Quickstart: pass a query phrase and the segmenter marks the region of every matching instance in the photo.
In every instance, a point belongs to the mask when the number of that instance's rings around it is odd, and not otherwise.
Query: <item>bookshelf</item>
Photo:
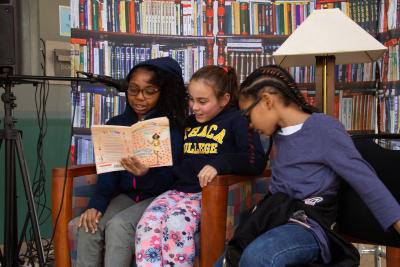
[[[400,1],[393,1],[385,0],[380,2],[380,8],[382,11],[378,19],[378,30],[377,37],[388,49],[379,63],[381,68],[381,85],[378,97],[379,105],[379,109],[378,113],[380,117],[380,124],[378,125],[380,132],[393,133],[400,133],[400,127],[399,107],[400,83],[399,53],[400,23]]]
[[[217,61],[219,65],[230,65],[237,69],[241,81],[253,70],[261,65],[273,63],[272,54],[314,9],[323,8],[339,8],[362,27],[381,42],[388,46],[389,50],[381,61],[377,63],[372,63],[341,65],[335,66],[336,90],[334,100],[334,114],[345,126],[348,131],[373,131],[377,122],[377,115],[375,111],[379,98],[380,110],[381,131],[393,133],[399,130],[398,121],[398,112],[395,107],[399,105],[399,76],[398,57],[400,32],[399,28],[400,4],[396,1],[382,0],[379,7],[377,0],[350,0],[274,1],[236,1],[218,0],[218,30],[216,35]],[[289,69],[307,100],[312,104],[315,103],[315,67],[293,67]],[[376,82],[377,66],[380,70],[381,84],[383,88],[378,96],[376,92]],[[385,11],[379,13],[379,9]]]

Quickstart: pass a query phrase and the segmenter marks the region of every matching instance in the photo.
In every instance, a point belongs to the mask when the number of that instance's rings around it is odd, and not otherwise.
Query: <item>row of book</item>
[[[334,112],[333,116],[337,118],[344,126],[348,130],[366,131],[375,129],[376,119],[376,102],[375,89],[363,89],[360,91],[356,91],[348,89],[335,90],[334,108]],[[315,97],[315,89],[302,89],[301,92],[309,104],[314,106],[316,102]]]
[[[376,28],[378,17],[378,5],[377,0],[348,0],[346,1],[340,1],[324,4],[329,8],[338,8],[364,29],[372,34],[376,34],[377,29]],[[323,4],[317,4],[317,8],[321,8],[319,7]]]
[[[114,89],[90,84],[80,84],[72,87],[71,96],[71,101],[72,105],[71,110],[71,118],[73,118],[73,127],[82,128],[89,128],[93,125],[104,124],[112,117],[124,113],[126,102],[125,93],[117,92]]]
[[[208,1],[209,7],[206,6],[206,1],[202,0],[182,0],[178,1],[168,0],[104,0],[100,1],[96,0],[71,0],[71,28],[78,28],[83,30],[87,30],[130,33],[153,34],[175,35],[204,36],[207,34],[207,27],[209,35],[212,35],[213,20],[212,1]]]
[[[336,81],[341,82],[357,82],[374,81],[376,77],[376,64],[374,63],[361,63],[357,64],[353,64],[339,65],[335,66],[335,73]]]
[[[388,48],[382,59],[383,65],[382,71],[383,69],[382,81],[398,81],[400,78],[400,70],[399,66],[400,50],[399,39],[392,39],[385,43],[385,44]]]
[[[218,18],[219,34],[250,35],[266,34],[287,35],[291,34],[305,19],[314,9],[314,2],[283,3],[277,4],[270,2],[236,1],[226,1],[224,7],[226,16]]]
[[[262,1],[242,0],[238,1],[206,0],[183,0],[177,1],[165,0],[71,0],[71,28],[77,28],[85,30],[132,33],[201,36],[217,34],[278,34],[287,35],[294,31],[299,24],[307,17],[314,8],[319,6],[318,1],[314,0],[306,1],[277,1]],[[379,8],[383,11],[378,18],[378,5],[377,0],[350,0],[326,4],[331,8],[335,6],[339,8],[362,27],[371,33],[375,33],[378,19],[379,19],[379,33],[399,27],[400,7],[397,0],[381,0]]]
[[[380,106],[379,104],[380,110],[380,122],[379,128],[381,132],[400,133],[400,86],[396,85],[398,86],[393,86],[385,88],[380,92],[379,98]]]
[[[381,10],[379,18],[379,32],[385,32],[391,30],[398,29],[400,26],[400,4],[398,0],[381,0],[380,3],[380,10]]]
[[[94,152],[93,145],[91,137],[91,135],[86,135],[76,134],[72,136],[71,149],[71,163],[77,165],[94,163]]]
[[[268,45],[264,45],[261,39],[256,38],[248,39],[243,39],[227,38],[227,42],[225,46],[225,58],[222,64],[226,64],[235,68],[242,82],[252,71],[261,66],[275,63],[272,54],[279,46],[274,44]],[[355,64],[339,65],[335,66],[335,77],[338,82],[351,82],[374,81],[376,76],[376,63],[361,63],[359,64]],[[314,83],[315,71],[314,65],[309,67],[293,67],[289,68],[290,72],[297,83]]]
[[[232,66],[237,72],[238,77],[240,82],[241,82],[251,73],[258,68],[262,66],[273,64],[275,63],[272,54],[267,52],[259,52],[237,51],[228,51],[226,61],[227,65]],[[314,81],[314,76],[315,74],[313,65],[312,67],[291,67],[288,69],[290,73],[293,77],[297,83],[310,83]]]
[[[349,90],[339,90],[339,100],[338,119],[340,120],[347,130],[355,130],[360,131],[371,130],[375,129],[376,117],[376,97],[374,94],[375,90],[373,88],[369,93],[364,90],[361,92],[356,92]]]
[[[133,66],[148,59],[166,56],[172,57],[182,66],[184,81],[188,82],[192,74],[200,68],[206,65],[207,55],[205,46],[195,46],[189,45],[176,48],[158,44],[152,44],[147,47],[132,45],[134,44],[118,45],[114,42],[104,41],[94,41],[91,37],[89,40],[79,39],[80,41],[73,40],[74,43],[72,48],[71,73],[74,77],[77,71],[81,71],[110,76],[117,79],[124,79],[127,75]],[[179,43],[177,46],[181,46]]]

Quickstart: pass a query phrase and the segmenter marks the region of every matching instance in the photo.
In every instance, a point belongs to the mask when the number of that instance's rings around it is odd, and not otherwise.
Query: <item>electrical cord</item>
[[[51,208],[47,206],[46,181],[46,168],[44,158],[44,143],[48,127],[48,122],[46,110],[47,102],[49,94],[49,82],[39,83],[34,84],[35,88],[35,97],[36,119],[39,131],[36,146],[36,158],[37,160],[34,175],[32,182],[32,192],[37,208],[38,222],[40,227],[47,222],[51,215]],[[19,255],[19,259],[25,264],[30,264],[33,266],[37,260],[38,255],[36,245],[33,241],[33,232],[32,228],[27,228],[28,217],[27,216],[25,223],[20,241],[19,248],[21,248],[23,239],[25,240],[26,248],[24,253]],[[42,45],[41,52],[43,61],[40,63],[42,70],[44,76],[46,72],[45,69],[46,54],[45,56],[45,43],[43,39],[40,39]],[[44,239],[42,239],[43,247],[45,251],[51,251],[51,243]],[[50,258],[48,253],[46,258]]]
[[[71,91],[72,97],[72,103],[71,103],[73,107],[72,113],[72,117],[70,126],[70,130],[69,145],[67,150],[67,154],[65,164],[65,172],[63,184],[63,187],[61,195],[61,201],[58,210],[56,218],[54,222],[53,232],[50,241],[49,241],[51,245],[53,241],[55,234],[56,233],[60,215],[63,207],[65,191],[66,187],[67,177],[67,169],[68,169],[71,150],[73,133],[74,122],[75,120],[76,106],[74,102],[77,95],[77,90],[72,89],[72,93]],[[77,82],[74,86],[76,87],[74,88],[79,88],[79,82]],[[49,252],[48,250],[47,252],[46,259],[48,258]]]

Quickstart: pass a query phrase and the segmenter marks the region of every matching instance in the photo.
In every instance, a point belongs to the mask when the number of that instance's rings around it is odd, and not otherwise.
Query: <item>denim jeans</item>
[[[320,252],[317,241],[311,231],[301,225],[294,223],[289,223],[270,230],[261,235],[246,247],[241,257],[239,264],[240,267],[282,267],[290,265],[298,265],[310,263],[318,259]],[[215,267],[219,267],[222,266],[223,256],[216,262]]]

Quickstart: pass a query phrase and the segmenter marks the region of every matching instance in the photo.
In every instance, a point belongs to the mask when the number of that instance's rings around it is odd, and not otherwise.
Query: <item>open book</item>
[[[133,155],[137,156],[141,162],[149,167],[172,166],[172,156],[169,125],[169,121],[167,117],[161,117],[143,121],[136,123],[131,126],[105,125],[95,125],[91,127],[97,173],[101,173],[124,170],[120,163],[121,159]]]

